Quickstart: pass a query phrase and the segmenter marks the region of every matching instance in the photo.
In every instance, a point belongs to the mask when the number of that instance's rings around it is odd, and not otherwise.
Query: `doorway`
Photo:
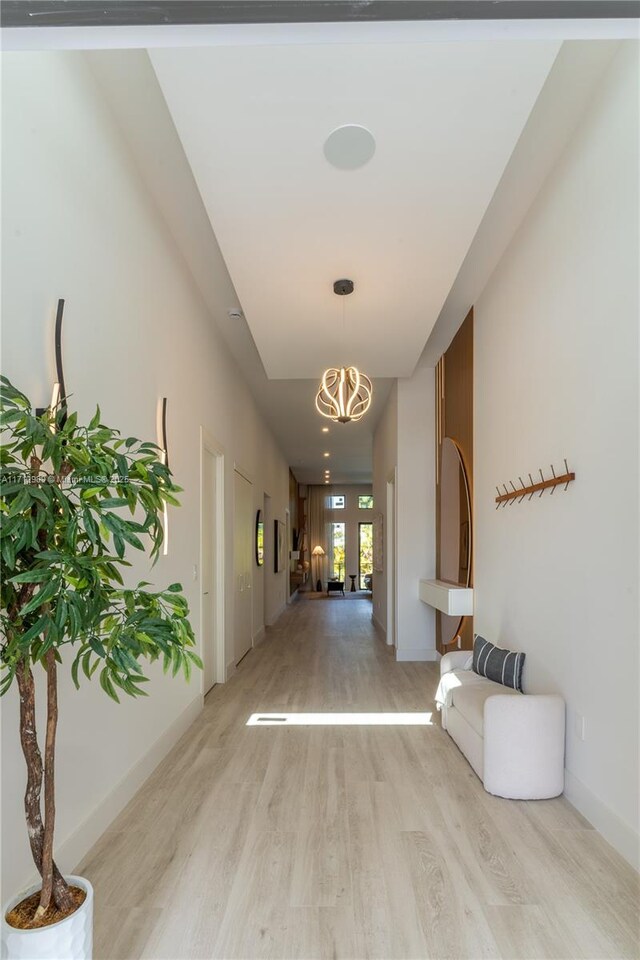
[[[253,514],[253,488],[250,480],[237,467],[234,472],[234,661],[236,666],[252,647],[253,602],[252,597],[253,550],[254,519]]]
[[[201,573],[200,586],[201,651],[203,663],[203,695],[207,693],[215,684],[224,682],[226,678],[224,644],[224,454],[222,449],[201,426],[200,569]]]

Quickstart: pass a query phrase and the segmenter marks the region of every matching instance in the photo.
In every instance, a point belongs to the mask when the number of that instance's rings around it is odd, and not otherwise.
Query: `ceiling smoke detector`
[[[227,312],[229,319],[233,321],[237,321],[243,319],[244,317],[243,311],[239,307],[235,307],[228,310]]]

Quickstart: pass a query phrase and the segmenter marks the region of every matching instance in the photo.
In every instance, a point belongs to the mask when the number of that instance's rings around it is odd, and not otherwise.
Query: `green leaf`
[[[59,581],[55,579],[39,590],[32,598],[19,612],[21,617],[25,617],[29,613],[37,609],[50,600],[55,596],[59,589]]]
[[[100,413],[100,406],[96,406],[96,411],[94,415],[89,424],[89,430],[93,430],[99,427],[101,414]]]
[[[99,528],[93,517],[89,508],[85,506],[82,511],[85,529],[93,545],[99,544]]]
[[[38,583],[49,580],[51,577],[51,571],[48,569],[32,569],[16,575],[10,578],[11,583]]]
[[[89,639],[89,643],[93,651],[101,658],[106,659],[107,655],[106,651],[101,641],[95,636],[91,636]]]
[[[50,622],[50,617],[47,615],[43,615],[21,636],[21,644],[24,648],[33,640],[44,632]]]
[[[118,703],[121,702],[120,701],[116,693],[109,675],[109,668],[105,665],[100,674],[100,684],[102,688],[107,694],[110,697]]]

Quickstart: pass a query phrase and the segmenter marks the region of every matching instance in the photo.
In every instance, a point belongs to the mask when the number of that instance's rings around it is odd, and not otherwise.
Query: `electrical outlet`
[[[193,565],[192,575],[193,581],[197,581],[198,577],[198,568],[196,564]]]
[[[585,719],[581,714],[576,713],[574,719],[574,726],[575,736],[581,741],[585,741],[586,733],[586,728]]]

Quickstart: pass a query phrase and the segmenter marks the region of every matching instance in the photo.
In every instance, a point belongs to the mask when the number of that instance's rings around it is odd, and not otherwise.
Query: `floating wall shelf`
[[[473,589],[459,586],[451,583],[439,580],[419,580],[419,597],[421,601],[450,616],[471,616],[473,612]]]

